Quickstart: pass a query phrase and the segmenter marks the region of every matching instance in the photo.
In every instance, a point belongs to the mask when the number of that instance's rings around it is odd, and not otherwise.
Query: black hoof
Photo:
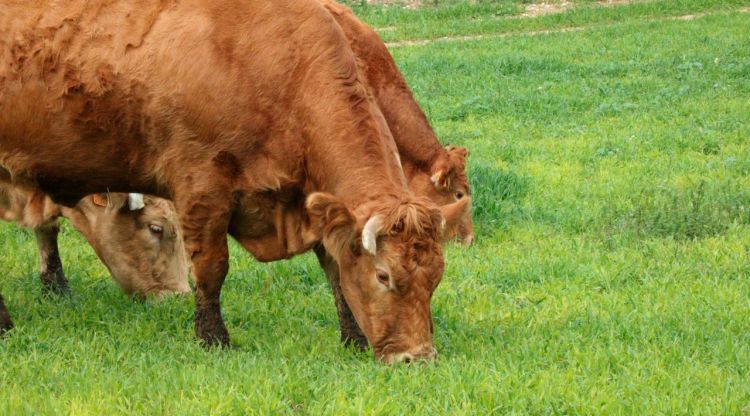
[[[0,297],[0,337],[6,332],[12,329],[14,325],[7,310],[4,305],[2,297]]]
[[[67,280],[62,272],[57,273],[44,273],[40,274],[40,279],[42,283],[42,291],[44,294],[57,295],[69,295],[71,292]]]
[[[342,333],[341,338],[341,342],[347,347],[352,347],[362,351],[366,350],[368,346],[368,342],[365,336],[361,334],[346,334]]]
[[[220,314],[217,314],[196,312],[196,335],[201,341],[203,346],[207,348],[216,347],[223,347],[225,348],[229,346],[229,334],[221,318]]]

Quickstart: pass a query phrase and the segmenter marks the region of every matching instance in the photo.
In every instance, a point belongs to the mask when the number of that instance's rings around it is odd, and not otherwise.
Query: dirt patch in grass
[[[388,48],[393,48],[415,46],[441,42],[462,41],[475,41],[490,38],[504,38],[514,36],[534,36],[581,31],[594,28],[612,27],[620,23],[608,23],[606,24],[596,24],[581,26],[566,27],[542,30],[528,31],[514,31],[502,33],[487,33],[474,35],[452,36],[447,36],[430,39],[418,39],[388,42],[385,43]],[[686,21],[704,17],[724,13],[720,11],[702,13],[654,18],[638,19],[642,22],[654,22],[674,20]],[[750,13],[750,7],[744,7],[734,10],[738,13]]]
[[[384,5],[389,6],[393,5],[396,6],[400,6],[409,9],[416,9],[422,6],[422,0],[366,0],[368,5]]]
[[[597,2],[599,6],[604,6],[623,5],[628,4],[636,2],[636,0],[601,0]]]
[[[538,3],[534,3],[527,5],[524,13],[518,17],[537,17],[543,15],[562,12],[569,8],[573,6],[573,3],[565,0],[558,2],[554,3],[542,2]]]

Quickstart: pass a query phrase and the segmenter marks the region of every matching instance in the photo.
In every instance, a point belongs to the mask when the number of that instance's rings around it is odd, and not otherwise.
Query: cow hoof
[[[352,347],[358,350],[363,351],[367,349],[368,343],[367,339],[362,334],[358,334],[348,335],[342,334],[341,338],[341,342],[347,347]]]
[[[201,341],[203,346],[208,348],[215,347],[229,347],[229,334],[219,314],[219,318],[210,319],[206,314],[196,313],[196,335]]]
[[[40,279],[42,283],[42,289],[43,293],[47,294],[56,295],[67,295],[71,293],[67,280],[62,272],[57,273],[44,273],[40,274]]]
[[[0,310],[0,336],[4,335],[7,331],[10,331],[14,326],[14,325],[7,312],[7,311],[2,310],[1,312]]]
[[[0,337],[1,337],[7,332],[11,330],[14,326],[12,321],[8,318],[8,320],[6,321],[0,322]]]
[[[205,331],[196,333],[201,342],[202,346],[206,348],[213,348],[217,347],[222,348],[229,348],[229,336],[227,330],[223,329],[224,330],[220,330],[212,332]]]

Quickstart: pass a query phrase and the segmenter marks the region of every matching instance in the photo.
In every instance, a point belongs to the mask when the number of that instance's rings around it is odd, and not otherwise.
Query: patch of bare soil
[[[636,2],[637,1],[631,0],[601,0],[597,2],[600,6],[608,6],[621,5],[628,4]]]
[[[416,9],[421,7],[422,1],[420,0],[366,0],[367,4],[376,5],[394,5],[403,7],[409,9]]]
[[[478,35],[452,36],[441,37],[433,39],[411,40],[391,42],[386,42],[385,45],[389,48],[395,48],[409,46],[416,46],[436,43],[458,41],[474,41],[489,38],[504,38],[514,36],[536,36],[549,34],[573,32],[585,30],[589,27],[571,27],[555,29],[520,32],[499,33]]]
[[[387,48],[393,48],[422,45],[441,42],[462,41],[472,41],[490,38],[502,38],[514,36],[535,36],[551,34],[581,31],[593,28],[611,27],[619,23],[610,23],[610,24],[569,27],[554,29],[519,32],[491,33],[476,35],[454,36],[449,36],[432,39],[411,40],[390,42],[386,42]],[[700,13],[667,17],[641,19],[641,21],[648,22],[653,22],[675,20],[687,21],[712,15],[726,13],[722,11]],[[738,13],[750,13],[750,7],[744,7],[734,10]]]
[[[564,0],[554,3],[543,2],[539,3],[534,3],[527,5],[524,13],[519,16],[521,17],[537,17],[543,15],[562,12],[567,9],[573,6],[572,2]]]

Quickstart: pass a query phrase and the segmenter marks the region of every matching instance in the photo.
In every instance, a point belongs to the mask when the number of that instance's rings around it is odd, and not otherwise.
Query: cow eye
[[[464,193],[460,191],[455,193],[455,197],[458,201],[459,200],[464,197]]]
[[[157,237],[161,239],[163,236],[163,226],[154,224],[149,224],[148,229],[149,227],[149,231]]]
[[[376,272],[376,274],[378,282],[382,284],[387,287],[390,287],[390,277],[388,273],[386,271],[378,269]]]

